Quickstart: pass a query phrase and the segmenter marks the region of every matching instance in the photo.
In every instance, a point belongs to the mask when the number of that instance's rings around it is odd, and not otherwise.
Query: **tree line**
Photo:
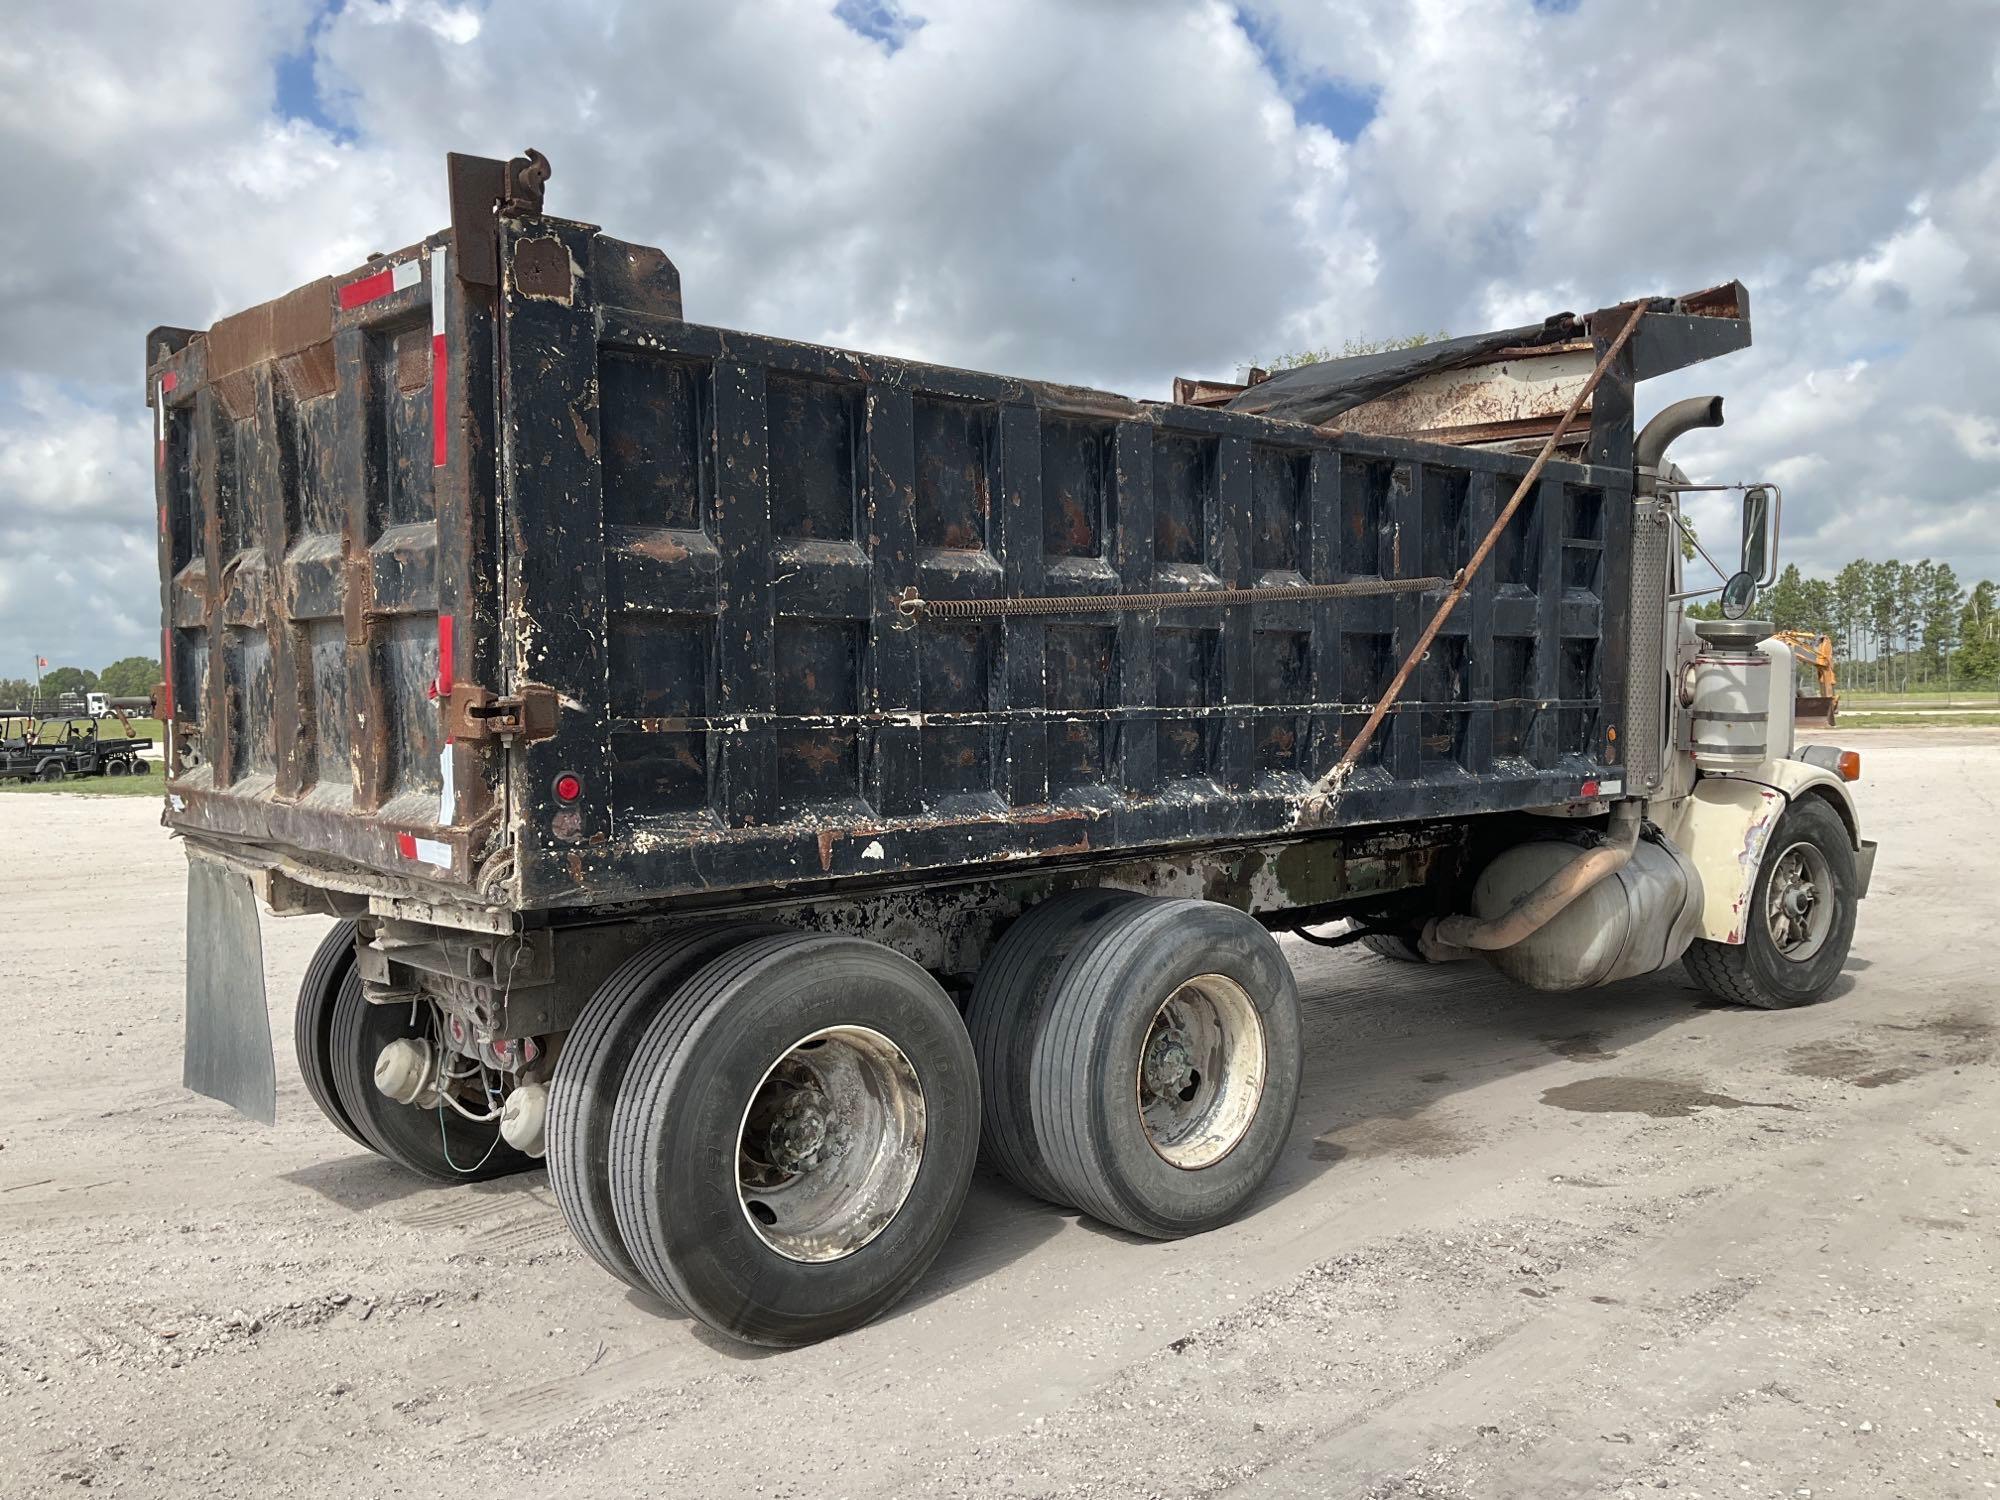
[[[100,672],[68,665],[41,672],[39,693],[33,678],[0,677],[0,705],[24,704],[36,698],[55,699],[99,690],[112,697],[146,697],[161,680],[161,665],[156,659],[139,656],[130,656],[111,663]]]
[[[1777,627],[1827,635],[1834,639],[1843,684],[1904,692],[1934,687],[2000,684],[2000,590],[1991,579],[1964,588],[1950,564],[1923,559],[1912,563],[1855,559],[1831,579],[1804,578],[1796,565],[1787,565],[1774,584],[1761,592],[1752,615]],[[1692,613],[1714,619],[1720,608],[1712,600]]]

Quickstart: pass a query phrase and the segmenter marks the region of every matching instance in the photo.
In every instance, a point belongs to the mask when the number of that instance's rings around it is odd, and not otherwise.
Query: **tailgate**
[[[148,337],[148,400],[154,416],[168,734],[168,823],[195,838],[267,861],[281,857],[316,871],[369,870],[469,886],[494,820],[487,749],[449,739],[446,709],[454,681],[490,664],[500,563],[492,523],[491,289],[460,281],[450,231],[197,331],[161,328]]]

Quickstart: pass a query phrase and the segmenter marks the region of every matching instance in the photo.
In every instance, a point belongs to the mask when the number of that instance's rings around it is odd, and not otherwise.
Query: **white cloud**
[[[1441,327],[1460,333],[1741,275],[1752,285],[1758,348],[1643,391],[1641,411],[1699,389],[1727,394],[1729,426],[1689,438],[1676,455],[1709,478],[1781,478],[1792,554],[1821,572],[1862,551],[1936,549],[1968,576],[2000,572],[2000,483],[1984,393],[2000,385],[2000,111],[1994,86],[2000,17],[1986,0],[1944,0],[1897,15],[1806,1],[1642,0],[1545,12],[1522,0],[1252,0],[1264,36],[1281,49],[1289,89],[1325,79],[1375,101],[1377,114],[1352,143],[1296,120],[1292,104],[1222,0],[705,3],[230,0],[178,7],[27,0],[0,41],[0,139],[18,212],[0,217],[0,599],[0,676],[45,631],[52,593],[71,579],[69,650],[90,665],[149,646],[154,629],[149,439],[138,387],[142,333],[156,323],[196,325],[432,231],[444,220],[442,153],[542,147],[555,163],[550,206],[667,250],[682,270],[690,316],[725,325],[1159,395],[1173,374],[1222,374],[1287,349]],[[279,116],[279,61],[312,39],[321,123]],[[1728,535],[1726,500],[1701,515]]]

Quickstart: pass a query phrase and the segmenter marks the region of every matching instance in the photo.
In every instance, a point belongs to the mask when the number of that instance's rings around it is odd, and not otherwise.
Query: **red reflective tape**
[[[408,833],[399,833],[396,835],[398,850],[402,857],[414,860],[417,854],[414,836]]]
[[[1581,789],[1581,796],[1585,798],[1594,798],[1598,796],[1600,791],[1600,782],[1594,778],[1583,782]]]
[[[438,697],[447,697],[452,693],[455,680],[455,616],[448,613],[441,613],[438,618],[437,628],[438,644],[438,664],[436,680],[437,693]]]
[[[163,392],[169,393],[175,391],[177,387],[177,373],[173,371],[166,371],[160,376],[159,389]]]
[[[433,468],[445,466],[448,457],[447,418],[447,358],[445,337],[442,333],[432,336],[432,398]]]
[[[393,269],[386,269],[342,286],[338,289],[338,305],[345,310],[350,310],[390,294],[395,288],[395,274]]]
[[[340,308],[352,309],[399,291],[406,290],[418,284],[421,276],[421,262],[414,259],[395,264],[339,288],[338,297]]]

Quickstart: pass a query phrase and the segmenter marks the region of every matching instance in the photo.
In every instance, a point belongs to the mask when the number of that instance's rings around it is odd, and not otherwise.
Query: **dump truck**
[[[576,1240],[611,1277],[740,1341],[797,1346],[865,1323],[910,1290],[949,1235],[980,1157],[1027,1193],[1146,1238],[1191,1235],[1245,1212],[1290,1139],[1304,1057],[1288,931],[1414,963],[1476,962],[1551,992],[1608,984],[1680,963],[1707,993],[1757,1008],[1816,1001],[1839,977],[1872,866],[1843,750],[1794,747],[1789,650],[1743,613],[1775,569],[1782,496],[1740,485],[1745,528],[1716,623],[1687,618],[1680,499],[1694,487],[1667,454],[1679,435],[1723,420],[1719,397],[1682,401],[1635,425],[1639,383],[1750,343],[1749,295],[1736,283],[1246,382],[1183,379],[1165,401],[868,355],[689,322],[669,256],[545,211],[546,159],[449,157],[447,229],[201,329],[154,329],[145,356],[157,458],[168,768],[164,820],[189,856],[186,1084],[269,1122],[277,1086],[262,980],[260,910],[337,918],[299,983],[293,1041],[306,1090],[337,1132],[421,1178],[466,1182],[543,1164]]]

